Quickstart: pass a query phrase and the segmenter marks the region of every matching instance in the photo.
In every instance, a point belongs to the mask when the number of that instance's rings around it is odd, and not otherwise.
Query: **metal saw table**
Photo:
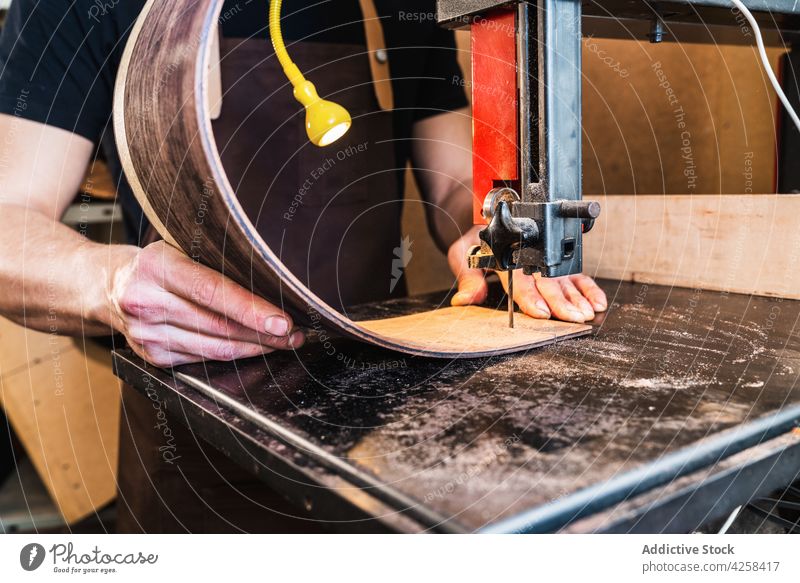
[[[276,490],[341,531],[628,532],[685,532],[725,515],[746,501],[792,483],[800,471],[800,386],[800,302],[642,284],[600,281],[609,296],[610,312],[595,321],[595,335],[518,355],[470,360],[430,360],[394,353],[345,340],[322,337],[297,351],[234,363],[208,363],[167,371],[155,369],[124,349],[113,354],[117,375],[140,392],[164,402],[171,416]],[[363,318],[423,311],[448,300],[443,293],[357,309],[350,315]],[[505,298],[495,291],[492,301],[501,309]]]

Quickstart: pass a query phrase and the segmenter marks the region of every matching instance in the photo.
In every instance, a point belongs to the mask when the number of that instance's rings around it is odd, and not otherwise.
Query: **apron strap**
[[[394,109],[394,96],[389,66],[388,54],[382,24],[373,0],[359,0],[364,20],[365,34],[373,85],[378,104],[383,111],[390,111]],[[207,105],[211,118],[216,119],[220,114],[222,102],[221,71],[218,38],[220,31],[215,33],[216,41],[212,48],[212,53],[209,65],[209,97]]]
[[[374,89],[378,103],[382,110],[389,111],[394,110],[394,97],[389,66],[388,54],[382,24],[373,0],[359,0],[364,20],[366,40]]]
[[[221,31],[217,22],[211,32],[212,39],[211,52],[207,74],[207,101],[206,105],[211,119],[216,120],[220,117],[222,108],[223,91],[222,84],[221,61],[220,45],[221,41]]]

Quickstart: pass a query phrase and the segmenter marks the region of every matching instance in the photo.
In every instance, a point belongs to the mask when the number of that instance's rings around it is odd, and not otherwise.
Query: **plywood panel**
[[[651,196],[610,196],[598,198],[604,208],[603,215],[587,238],[585,249],[585,270],[591,275],[641,282],[800,299],[800,231],[797,227],[800,214],[800,195],[696,195]]]
[[[13,334],[7,333],[1,338],[23,337],[28,353],[43,355],[0,377],[0,403],[44,484],[68,523],[76,522],[111,501],[116,495],[116,476],[120,405],[119,382],[113,373],[108,351],[90,344],[83,351],[71,339],[21,329],[10,323],[4,321],[3,330],[18,328]],[[0,339],[0,362],[6,362],[9,345]]]
[[[774,192],[776,149],[776,98],[752,46],[722,46],[667,42],[655,45],[648,42],[586,38],[583,51],[584,159],[585,192],[618,194],[637,193],[657,194],[748,193]],[[770,49],[770,57],[775,69],[782,53],[780,49]]]
[[[533,348],[552,343],[557,340],[583,335],[591,331],[591,326],[548,320],[534,319],[521,314],[515,317],[515,328],[509,329],[507,312],[476,306],[462,307],[448,307],[421,314],[367,322],[363,324],[365,328],[382,335],[407,338],[413,338],[416,343],[444,353],[462,350],[472,353],[492,354],[513,351],[522,346]]]
[[[4,318],[0,318],[0,379],[26,369],[32,363],[37,363],[46,358],[50,350],[47,344],[39,341],[40,333],[19,326]],[[56,343],[61,344],[61,340],[57,338]]]
[[[699,193],[754,194],[774,192],[776,131],[775,126],[776,99],[752,47],[663,43],[655,46],[648,42],[586,38],[583,43],[584,81],[583,85],[584,127],[583,160],[586,197],[594,193],[627,194]],[[411,288],[415,293],[447,288],[453,282],[444,255],[440,253],[428,236],[421,204],[408,204],[405,209],[404,230],[414,240],[415,254],[406,271]],[[682,106],[690,136],[692,158],[696,179],[693,189],[684,171],[687,165],[682,156],[683,142],[675,111]],[[458,53],[468,94],[470,87],[469,33],[457,33]],[[678,106],[672,105],[656,70],[661,70],[678,99]],[[777,66],[781,50],[769,49],[773,65]],[[410,200],[418,200],[419,194],[410,183],[408,193]],[[587,238],[587,247],[592,249],[595,234]]]

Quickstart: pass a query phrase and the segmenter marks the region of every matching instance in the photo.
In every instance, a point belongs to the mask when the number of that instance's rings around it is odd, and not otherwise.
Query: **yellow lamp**
[[[270,5],[269,20],[270,34],[275,53],[281,64],[286,75],[294,88],[294,97],[306,108],[306,130],[310,140],[314,145],[322,147],[330,145],[342,137],[350,128],[352,124],[351,116],[346,109],[335,103],[320,98],[313,84],[305,79],[298,67],[292,61],[285,46],[280,25],[280,19],[282,0],[271,0]]]
[[[295,86],[294,93],[295,98],[306,108],[306,128],[310,141],[317,146],[323,147],[331,144],[343,136],[349,129],[352,123],[350,114],[340,105],[320,98],[312,82],[305,80]]]

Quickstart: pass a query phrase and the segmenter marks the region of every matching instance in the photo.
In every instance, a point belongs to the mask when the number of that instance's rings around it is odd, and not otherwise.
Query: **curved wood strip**
[[[397,351],[429,357],[471,357],[515,352],[590,332],[589,326],[520,318],[517,330],[508,330],[504,313],[484,308],[450,308],[394,319],[355,323],[326,304],[292,274],[265,243],[241,207],[225,173],[217,149],[207,108],[208,76],[212,39],[224,0],[149,0],[132,32],[117,79],[114,121],[120,155],[128,180],[151,223],[166,240],[189,255],[287,310],[301,323],[312,316],[328,330]]]

